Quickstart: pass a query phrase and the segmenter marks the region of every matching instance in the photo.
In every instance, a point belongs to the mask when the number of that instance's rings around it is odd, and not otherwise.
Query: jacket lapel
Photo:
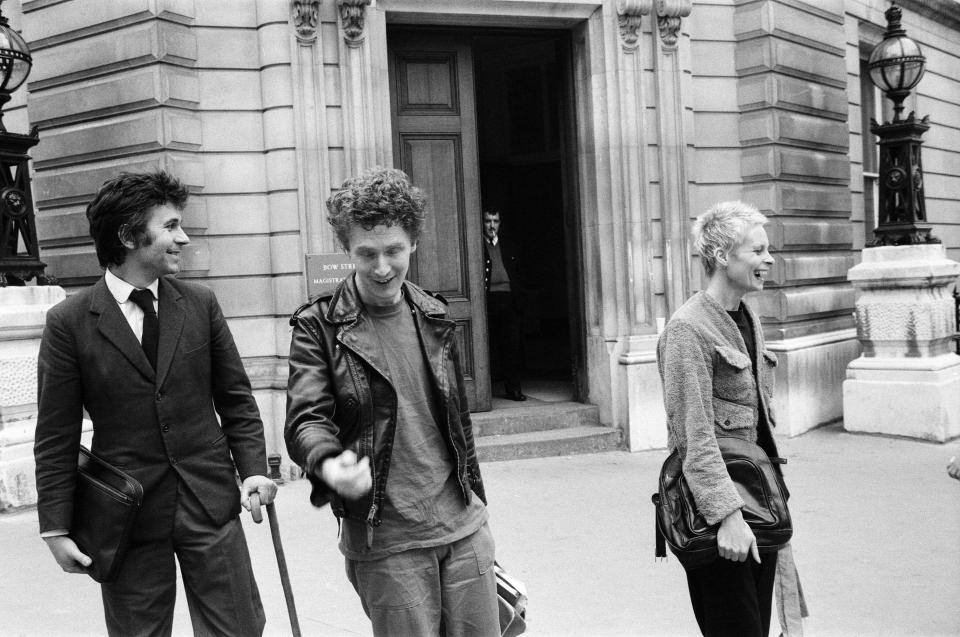
[[[120,351],[139,372],[152,382],[155,378],[155,373],[134,333],[108,288],[103,277],[94,286],[92,298],[90,305],[90,311],[99,315],[97,326],[104,338]]]
[[[158,313],[159,323],[159,340],[157,360],[157,387],[162,387],[173,359],[185,321],[186,312],[183,306],[182,297],[178,290],[167,281],[165,277],[161,277],[159,281],[158,294],[159,309]]]

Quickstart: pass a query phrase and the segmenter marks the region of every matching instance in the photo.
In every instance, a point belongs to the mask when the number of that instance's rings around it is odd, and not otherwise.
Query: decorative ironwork
[[[38,284],[51,285],[57,283],[53,277],[43,274],[47,265],[40,260],[29,171],[27,150],[39,142],[38,130],[35,126],[28,135],[0,132],[0,287],[10,284],[21,284],[36,277]]]
[[[292,17],[297,39],[300,43],[306,45],[313,44],[317,38],[319,19],[320,0],[294,0],[292,4]]]
[[[24,39],[10,26],[7,18],[0,13],[0,132],[6,132],[2,119],[2,107],[11,99],[10,94],[16,90],[26,79],[30,72],[32,65],[32,58],[28,47]]]
[[[36,229],[27,150],[39,142],[38,130],[35,125],[28,135],[7,132],[2,122],[2,108],[10,99],[10,94],[25,81],[31,69],[32,61],[29,49],[21,36],[11,28],[7,18],[0,14],[0,288],[10,284],[21,284],[35,277],[40,284],[56,284],[56,279],[43,273],[47,265],[39,259],[39,244]]]
[[[350,46],[357,46],[364,40],[364,30],[365,8],[370,4],[371,0],[338,0],[338,4],[342,26],[346,43]]]
[[[664,48],[674,48],[677,44],[682,18],[689,16],[692,10],[692,0],[657,0],[656,7],[658,29]]]
[[[653,0],[617,0],[618,25],[622,44],[624,50],[631,51],[637,48],[639,40],[642,16],[651,13],[653,6]]]
[[[940,243],[940,240],[930,235],[930,228],[917,226],[918,222],[926,222],[926,217],[921,154],[922,134],[929,129],[928,116],[918,121],[911,112],[907,119],[880,125],[873,119],[870,130],[879,137],[880,156],[879,177],[879,218],[870,247],[879,246],[933,243]]]
[[[933,243],[940,243],[939,239],[931,236],[929,227],[922,227],[916,224],[927,221],[926,216],[921,155],[922,135],[929,129],[928,116],[918,121],[912,111],[906,119],[900,119],[902,103],[923,75],[925,60],[917,46],[900,26],[901,12],[897,6],[891,6],[886,13],[888,25],[884,40],[872,51],[869,62],[871,79],[894,103],[894,117],[892,122],[879,124],[871,118],[871,132],[878,136],[880,160],[879,173],[879,217],[873,240],[867,243],[869,247]]]

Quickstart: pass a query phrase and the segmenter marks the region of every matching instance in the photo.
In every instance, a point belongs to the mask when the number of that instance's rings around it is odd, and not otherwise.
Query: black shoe
[[[519,391],[508,391],[506,394],[506,398],[515,401],[526,401],[527,397]]]

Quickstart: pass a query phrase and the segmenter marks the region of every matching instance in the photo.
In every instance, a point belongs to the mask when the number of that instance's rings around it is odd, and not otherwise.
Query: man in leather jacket
[[[424,220],[424,196],[399,169],[375,169],[347,181],[327,202],[328,219],[356,268],[335,291],[301,307],[293,316],[285,438],[290,457],[303,468],[312,484],[311,502],[318,507],[329,503],[341,523],[340,548],[346,559],[346,570],[377,635],[500,634],[494,570],[494,550],[455,337],[455,322],[445,318],[445,302],[405,280]]]

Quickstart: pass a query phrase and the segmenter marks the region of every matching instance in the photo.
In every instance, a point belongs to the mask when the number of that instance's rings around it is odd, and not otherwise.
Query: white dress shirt
[[[105,282],[111,294],[117,302],[123,314],[138,340],[142,342],[143,323],[144,315],[143,310],[134,302],[129,299],[130,293],[138,288],[121,279],[108,269],[105,274]],[[154,311],[158,312],[158,279],[147,286],[153,295]]]

